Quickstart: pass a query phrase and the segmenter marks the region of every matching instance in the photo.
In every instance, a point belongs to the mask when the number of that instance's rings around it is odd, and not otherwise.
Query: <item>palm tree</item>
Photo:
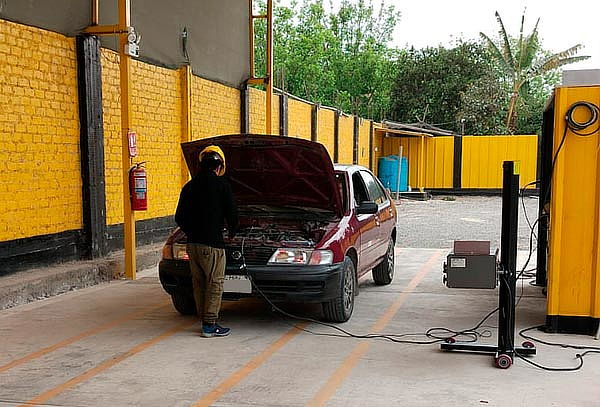
[[[511,134],[515,131],[516,125],[518,101],[521,96],[521,92],[526,88],[530,80],[565,65],[588,59],[590,56],[574,56],[583,46],[578,44],[555,54],[541,56],[542,52],[538,31],[539,17],[530,35],[524,35],[525,14],[522,15],[519,37],[517,41],[512,41],[506,31],[502,19],[496,10],[495,15],[499,25],[500,44],[496,45],[485,33],[479,33],[488,46],[494,59],[498,62],[501,68],[508,77],[511,85],[511,95],[506,120],[506,127]]]

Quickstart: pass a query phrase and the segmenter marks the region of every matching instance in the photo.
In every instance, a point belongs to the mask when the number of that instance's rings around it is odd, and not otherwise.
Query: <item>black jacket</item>
[[[220,248],[224,247],[223,237],[222,233],[225,219],[230,237],[234,235],[238,226],[238,220],[237,209],[230,186],[226,179],[217,176],[212,172],[200,172],[193,179],[186,183],[181,192],[175,216],[175,221],[187,236],[188,243],[197,243]]]

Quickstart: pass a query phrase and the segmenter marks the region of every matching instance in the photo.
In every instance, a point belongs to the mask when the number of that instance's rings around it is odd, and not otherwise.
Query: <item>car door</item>
[[[388,198],[383,189],[372,174],[367,171],[360,171],[360,174],[366,186],[370,199],[378,205],[378,211],[375,216],[376,230],[377,236],[373,244],[373,261],[377,262],[380,259],[386,254],[391,233],[393,228],[394,218],[394,209],[391,202]]]
[[[377,259],[376,254],[374,250],[379,238],[378,223],[376,214],[356,214],[356,209],[362,202],[370,200],[366,185],[358,172],[352,173],[352,182],[353,194],[352,198],[358,231],[360,235],[359,242],[357,249],[359,255],[358,262],[358,274],[361,275],[370,270],[374,266]]]

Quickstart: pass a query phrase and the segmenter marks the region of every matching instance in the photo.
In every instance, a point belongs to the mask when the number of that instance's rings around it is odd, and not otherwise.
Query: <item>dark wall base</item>
[[[176,226],[173,215],[165,217],[136,221],[136,241],[137,245],[143,245],[155,243],[163,241],[167,238],[169,234]],[[123,248],[123,224],[117,224],[107,226],[107,235],[109,251],[119,250]]]
[[[44,266],[52,264],[80,259],[83,252],[83,234],[81,230],[74,230],[51,234],[0,242],[0,276],[30,268]]]
[[[591,317],[568,316],[552,315],[547,315],[546,322],[545,331],[549,333],[563,333],[589,335],[596,335],[600,323],[600,319]]]
[[[430,189],[426,188],[425,190],[433,195],[455,195],[478,196],[500,196],[502,193],[502,189]],[[527,189],[524,193],[525,196],[535,196],[539,195],[539,189]]]

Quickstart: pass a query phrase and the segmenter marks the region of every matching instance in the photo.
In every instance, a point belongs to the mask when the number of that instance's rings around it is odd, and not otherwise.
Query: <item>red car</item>
[[[199,169],[198,155],[207,145],[217,145],[224,151],[227,163],[227,175],[238,205],[241,225],[235,239],[226,240],[226,270],[224,299],[263,295],[272,301],[313,302],[321,303],[326,321],[346,322],[352,314],[359,278],[370,271],[376,284],[390,284],[394,274],[394,248],[396,237],[396,208],[392,199],[375,176],[366,168],[355,165],[334,165],[323,145],[298,138],[261,135],[227,135],[181,144],[192,177]],[[167,240],[159,266],[160,280],[166,292],[171,295],[175,308],[183,314],[195,314],[195,308],[184,233],[177,228]]]

